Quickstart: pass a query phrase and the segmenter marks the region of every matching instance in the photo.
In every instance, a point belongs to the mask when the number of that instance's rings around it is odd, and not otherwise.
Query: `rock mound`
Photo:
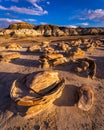
[[[20,53],[16,52],[4,52],[0,53],[0,61],[5,62],[9,62],[20,57]]]
[[[14,23],[10,25],[9,25],[8,29],[34,29],[34,25],[30,24],[26,22],[20,22],[18,23]]]
[[[82,110],[86,111],[90,110],[93,105],[94,101],[94,93],[92,89],[88,86],[86,85],[82,85],[79,89],[78,95],[79,94],[78,108]]]
[[[18,104],[16,105],[23,106],[29,107],[29,108],[26,113],[26,114],[30,114],[36,112],[37,112],[44,109],[45,108],[51,103],[58,97],[59,97],[63,89],[64,85],[64,80],[61,80],[59,77],[58,72],[52,71],[45,71],[37,74],[33,73],[22,77],[21,78],[14,81],[11,88],[10,95],[13,100]]]

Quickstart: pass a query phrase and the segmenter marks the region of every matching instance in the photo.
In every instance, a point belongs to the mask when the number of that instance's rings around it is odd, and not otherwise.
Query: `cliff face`
[[[40,25],[36,26],[25,22],[19,22],[21,23],[17,23],[9,25],[9,27],[8,28],[1,31],[0,32],[0,36],[8,36],[6,35],[13,36],[23,37],[28,36],[69,36],[84,35],[100,35],[104,34],[104,28],[73,28],[63,27],[59,27],[55,25]]]

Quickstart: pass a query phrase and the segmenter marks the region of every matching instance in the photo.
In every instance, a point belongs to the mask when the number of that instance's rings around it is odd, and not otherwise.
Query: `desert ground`
[[[21,57],[10,62],[0,62],[0,130],[103,130],[104,128],[104,43],[100,46],[91,51],[85,51],[86,58],[87,57],[91,58],[95,61],[96,65],[96,74],[94,79],[88,78],[78,74],[72,71],[72,63],[70,62],[70,58],[67,57],[68,61],[67,63],[51,68],[58,72],[60,76],[61,77],[65,79],[65,86],[59,98],[54,97],[54,101],[48,106],[40,112],[35,112],[31,115],[22,115],[18,110],[22,111],[24,108],[16,106],[13,102],[10,97],[10,90],[12,85],[14,81],[24,75],[29,74],[33,72],[38,72],[44,70],[44,69],[40,67],[39,58],[39,56],[42,54],[38,52],[31,53],[26,51],[29,46],[36,45],[44,41],[49,41],[51,45],[53,45],[59,43],[63,41],[69,43],[74,40],[77,39],[83,38],[84,39],[91,38],[96,39],[100,39],[104,40],[104,36],[73,36],[67,37],[69,36],[63,37],[45,37],[19,38],[21,39],[15,38],[8,38],[0,37],[0,46],[4,47],[9,43],[17,43],[22,46],[22,49],[18,50],[12,50],[12,51],[13,52],[19,52]],[[75,99],[77,90],[82,84],[86,84],[92,88],[94,92],[94,103],[92,107],[89,111],[85,111],[81,110],[77,107],[77,104]],[[0,50],[0,53],[5,52],[11,51],[10,50],[2,49],[4,50]]]

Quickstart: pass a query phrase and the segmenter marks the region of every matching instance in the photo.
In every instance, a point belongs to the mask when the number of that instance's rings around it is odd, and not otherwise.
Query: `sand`
[[[23,111],[22,108],[16,106],[16,105],[11,99],[9,94],[10,92],[10,88],[14,80],[24,75],[29,73],[41,71],[42,69],[39,68],[39,63],[38,59],[40,55],[39,53],[32,53],[26,52],[27,47],[31,45],[36,43],[35,41],[39,40],[39,38],[35,39],[36,38],[28,39],[9,39],[9,40],[1,38],[0,43],[1,45],[5,45],[9,42],[14,42],[20,43],[20,45],[24,48],[19,51],[18,51],[21,55],[20,59],[17,59],[9,63],[5,63],[5,62],[0,63],[0,130],[103,130],[104,128],[104,45],[98,48],[91,52],[88,52],[87,55],[92,58],[96,62],[97,66],[97,71],[96,78],[92,80],[85,77],[80,76],[75,73],[72,72],[72,66],[69,62],[64,65],[59,66],[54,68],[55,70],[59,72],[60,76],[65,78],[65,84],[66,84],[61,96],[60,97],[56,99],[45,109],[39,113],[34,113],[33,115],[25,116],[21,113]],[[79,109],[78,108],[76,104],[76,95],[75,95],[77,90],[82,84],[86,84],[90,86],[91,86],[94,91],[95,99],[94,104],[91,110],[87,112],[85,112]],[[54,38],[54,40],[53,41],[58,40],[68,40],[68,38],[64,37],[66,38]],[[52,41],[53,40],[51,38],[47,39]],[[18,112],[20,109],[21,112]]]

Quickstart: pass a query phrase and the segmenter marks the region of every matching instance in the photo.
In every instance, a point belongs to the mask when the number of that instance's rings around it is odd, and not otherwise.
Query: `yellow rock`
[[[63,58],[59,58],[57,59],[53,62],[53,66],[55,66],[63,64],[67,62],[67,60],[64,56]]]
[[[30,46],[27,51],[30,52],[36,52],[41,50],[41,47],[38,45],[32,45],[34,46]]]
[[[7,46],[6,47],[7,49],[12,50],[17,50],[22,49],[22,45],[21,47],[20,45],[16,43],[12,43]]]
[[[16,52],[2,52],[0,55],[0,61],[8,62],[12,60],[16,59],[20,57],[20,53]]]

